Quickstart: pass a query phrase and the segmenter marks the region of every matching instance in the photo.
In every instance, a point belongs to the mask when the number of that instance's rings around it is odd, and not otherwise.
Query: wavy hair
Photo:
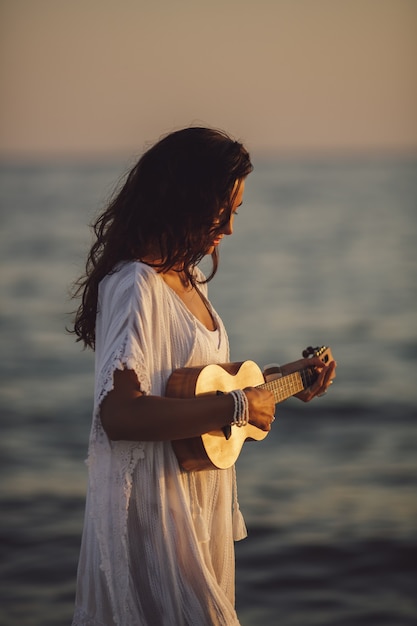
[[[239,186],[235,184],[245,178],[253,169],[248,151],[242,145],[221,131],[205,128],[191,127],[168,134],[147,151],[143,155],[127,175],[126,179],[105,210],[92,225],[95,240],[88,255],[84,274],[75,282],[73,298],[81,297],[81,303],[76,313],[73,331],[77,336],[77,340],[94,349],[98,293],[99,284],[106,274],[116,271],[119,262],[157,258],[152,264],[158,272],[174,269],[182,273],[188,283],[194,284],[193,269],[205,255],[216,233],[229,219]],[[218,263],[217,249],[212,254],[212,270],[207,281],[216,274]]]

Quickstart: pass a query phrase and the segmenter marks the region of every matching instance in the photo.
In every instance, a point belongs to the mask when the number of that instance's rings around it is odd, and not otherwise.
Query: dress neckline
[[[166,289],[168,289],[170,293],[174,295],[175,299],[179,301],[182,307],[192,319],[196,321],[203,328],[209,333],[214,333],[219,332],[220,328],[218,319],[213,310],[208,300],[197,286],[194,286],[195,291],[205,307],[213,323],[214,327],[213,329],[207,327],[189,308],[185,303],[178,293],[171,287],[155,269],[149,266],[160,278]]]

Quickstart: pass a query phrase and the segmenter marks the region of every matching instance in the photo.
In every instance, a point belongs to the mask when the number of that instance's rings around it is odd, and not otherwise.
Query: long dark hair
[[[121,261],[148,259],[157,250],[158,258],[154,265],[158,272],[179,269],[189,283],[194,283],[193,269],[202,259],[213,241],[213,236],[230,218],[233,202],[238,190],[236,182],[245,178],[253,169],[248,152],[242,145],[221,131],[206,128],[192,127],[170,133],[144,153],[128,174],[124,183],[105,210],[92,225],[96,238],[87,258],[85,273],[75,284],[74,297],[82,297],[81,303],[76,313],[73,331],[86,346],[95,348],[95,329],[99,282],[109,273],[114,272]],[[208,280],[216,273],[218,263],[217,250],[212,253],[212,270]]]

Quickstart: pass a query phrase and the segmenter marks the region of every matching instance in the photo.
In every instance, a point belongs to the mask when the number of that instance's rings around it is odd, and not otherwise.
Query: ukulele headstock
[[[302,353],[303,358],[314,357],[318,357],[326,365],[333,360],[334,360],[331,351],[329,347],[325,346],[318,347],[314,348],[309,345]]]

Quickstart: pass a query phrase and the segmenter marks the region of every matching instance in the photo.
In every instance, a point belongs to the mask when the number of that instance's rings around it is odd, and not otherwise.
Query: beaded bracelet
[[[234,402],[234,412],[232,421],[230,425],[235,425],[239,427],[244,426],[248,423],[249,417],[249,405],[247,397],[243,390],[238,389],[230,392],[230,395],[232,395]]]

